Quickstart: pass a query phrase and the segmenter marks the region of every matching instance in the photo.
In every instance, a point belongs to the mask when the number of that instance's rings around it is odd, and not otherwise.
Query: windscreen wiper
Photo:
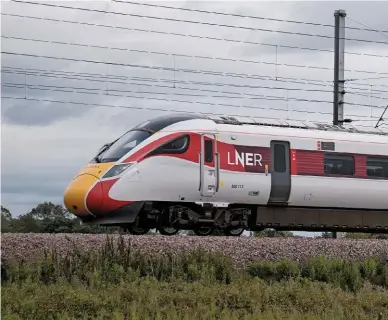
[[[93,159],[95,161],[98,163],[101,163],[101,161],[99,157],[102,153],[106,151],[115,141],[118,141],[116,140],[110,143],[108,143],[104,145]]]

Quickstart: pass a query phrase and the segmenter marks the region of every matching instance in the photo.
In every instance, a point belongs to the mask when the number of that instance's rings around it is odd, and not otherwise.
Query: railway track
[[[146,235],[142,236],[124,235],[124,241],[130,244],[132,248],[153,254],[176,253],[201,248],[207,250],[220,252],[231,257],[235,265],[243,266],[252,261],[259,260],[265,260],[274,261],[282,259],[296,260],[300,261],[313,256],[338,257],[353,260],[362,260],[367,258],[374,257],[388,261],[388,240],[368,240],[305,238],[259,238],[237,237],[225,237],[219,236],[211,237],[181,236],[152,236]],[[18,259],[27,259],[35,257],[37,253],[41,252],[45,249],[56,248],[61,254],[73,249],[74,244],[80,249],[97,250],[106,240],[108,235],[100,234],[2,234],[1,241],[1,247],[2,261],[12,256]],[[111,235],[115,244],[119,239],[120,235]]]

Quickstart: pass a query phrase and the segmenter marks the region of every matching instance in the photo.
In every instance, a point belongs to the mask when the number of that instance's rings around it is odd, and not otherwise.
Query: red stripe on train
[[[265,165],[270,166],[270,148],[268,147],[247,146],[235,145],[223,142],[216,141],[217,151],[220,155],[220,169],[225,170],[239,172],[246,172],[265,173]],[[197,163],[199,163],[199,152],[201,152],[201,135],[194,133],[187,133],[190,137],[190,142],[189,147],[185,153],[181,154],[168,154],[154,155],[157,156],[164,156],[177,158]],[[141,161],[147,153],[155,149],[163,143],[160,138],[156,144],[156,140],[153,148],[148,149],[148,152],[143,151],[146,147],[137,153],[142,156],[141,159],[136,159],[136,153],[127,159],[134,159],[132,160],[125,160],[125,162],[130,161]],[[205,162],[205,165],[214,166],[214,156],[211,162]],[[214,150],[214,143],[213,145],[213,152]],[[209,138],[205,138],[206,141]],[[168,141],[169,139],[164,140]]]
[[[90,191],[87,196],[86,200],[86,204],[89,211],[93,213],[98,215],[106,212],[110,212],[123,206],[133,203],[133,201],[122,201],[111,199],[109,196],[109,192],[112,187],[117,180],[118,182],[118,177],[117,179],[107,180],[101,181],[96,184]]]

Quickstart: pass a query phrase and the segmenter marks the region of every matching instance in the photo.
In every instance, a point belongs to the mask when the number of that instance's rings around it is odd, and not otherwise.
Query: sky
[[[334,9],[345,9],[347,14],[346,27],[386,30],[385,33],[346,29],[345,58],[345,77],[347,81],[345,101],[345,117],[356,120],[355,125],[374,126],[388,100],[388,23],[386,17],[388,2],[317,2],[171,1],[141,2],[148,4],[262,17],[268,19],[258,19],[176,10],[113,1],[57,1],[29,3],[3,1],[1,7],[2,120],[1,133],[2,150],[1,201],[15,216],[25,213],[44,200],[62,204],[64,190],[77,171],[89,161],[103,144],[113,140],[133,126],[148,119],[176,111],[199,112],[285,119],[293,119],[332,122],[332,95],[334,31],[332,27],[280,22],[269,19],[294,20],[326,25],[334,25]],[[320,49],[324,51],[296,49],[289,46]],[[67,6],[80,8],[75,10],[51,6]],[[192,23],[172,20],[199,21],[203,23]],[[368,41],[356,41],[350,39],[364,39]],[[318,37],[303,34],[323,35]]]

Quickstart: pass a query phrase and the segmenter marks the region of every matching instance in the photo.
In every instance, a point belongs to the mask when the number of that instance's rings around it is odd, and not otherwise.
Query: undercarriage
[[[152,229],[156,229],[161,235],[175,235],[181,230],[192,230],[195,235],[200,236],[206,236],[213,235],[240,236],[248,227],[248,219],[251,209],[234,207],[220,208],[206,203],[202,206],[194,203],[190,203],[146,202],[136,218],[134,223],[120,225],[125,231],[133,234],[140,235],[148,233]]]
[[[136,202],[100,216],[82,217],[82,222],[97,224],[104,226],[113,226],[120,227],[131,234],[140,235],[148,233],[151,229],[155,229],[162,235],[175,235],[181,230],[191,230],[196,235],[201,236],[216,235],[239,236],[245,231],[261,231],[268,228],[280,231],[331,232],[378,233],[388,233],[388,210],[351,209],[341,208],[293,207],[282,204],[270,205],[229,204],[223,207],[218,207],[209,202],[201,204],[185,202]]]

